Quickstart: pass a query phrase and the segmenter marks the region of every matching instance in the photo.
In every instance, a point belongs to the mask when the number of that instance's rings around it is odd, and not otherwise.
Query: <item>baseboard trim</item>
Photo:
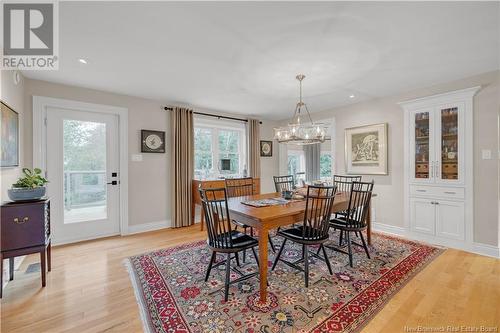
[[[133,234],[140,233],[157,230],[171,227],[171,221],[169,220],[165,220],[161,221],[157,221],[146,223],[136,225],[132,225],[128,227],[128,233],[126,234]]]
[[[401,227],[390,225],[379,223],[372,223],[372,230],[389,234],[399,236],[404,236],[406,235],[405,228]]]
[[[492,257],[496,258],[500,258],[500,248],[496,246],[491,245],[482,243],[478,243],[474,242],[471,247],[470,252]]]

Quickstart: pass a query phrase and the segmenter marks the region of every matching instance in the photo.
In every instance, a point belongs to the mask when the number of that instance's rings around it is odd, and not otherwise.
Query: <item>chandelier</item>
[[[302,101],[302,82],[305,77],[302,73],[295,77],[299,81],[300,93],[300,97],[299,101],[296,105],[295,111],[290,123],[286,126],[277,128],[274,128],[274,137],[279,143],[283,143],[301,145],[306,145],[310,144],[321,143],[325,141],[325,135],[327,131],[327,125],[313,122],[306,104]],[[302,122],[304,115],[303,110],[304,108],[307,114],[306,123]]]

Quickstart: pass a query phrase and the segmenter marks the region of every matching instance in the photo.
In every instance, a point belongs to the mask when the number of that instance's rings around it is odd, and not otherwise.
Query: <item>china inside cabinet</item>
[[[480,87],[466,89],[400,103],[405,111],[405,154],[404,158],[405,170],[405,224],[409,230],[409,234],[418,239],[438,244],[465,249],[472,244],[473,235],[473,185],[471,176],[473,172],[473,97]]]
[[[462,183],[463,165],[459,164],[462,160],[463,140],[463,106],[460,102],[454,105],[411,111],[411,118],[412,135],[411,139],[412,145],[411,150],[412,160],[411,171],[413,183]]]

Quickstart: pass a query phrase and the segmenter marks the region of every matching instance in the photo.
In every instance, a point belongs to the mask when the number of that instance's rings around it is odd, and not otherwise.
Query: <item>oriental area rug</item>
[[[274,255],[270,253],[268,281],[268,299],[266,304],[259,303],[259,282],[257,277],[231,285],[229,299],[224,303],[224,264],[213,269],[207,283],[204,279],[211,253],[204,241],[169,248],[128,258],[125,263],[128,269],[139,306],[145,332],[204,332],[217,333],[240,332],[252,333],[295,332],[359,332],[375,314],[381,310],[388,300],[416,274],[441,253],[443,249],[395,237],[374,233],[370,247],[371,259],[367,258],[362,248],[354,247],[354,268],[349,267],[348,256],[331,250],[327,250],[334,274],[330,275],[324,261],[311,257],[309,288],[305,288],[303,273],[279,262],[275,270],[270,271]],[[302,255],[300,246],[288,241],[281,257],[290,261],[300,259]],[[247,251],[246,261],[239,270],[248,273],[258,270],[251,251]],[[273,237],[275,247],[280,246],[280,237]],[[232,271],[230,279],[237,279],[239,275]],[[217,261],[225,259],[223,255],[217,255]]]

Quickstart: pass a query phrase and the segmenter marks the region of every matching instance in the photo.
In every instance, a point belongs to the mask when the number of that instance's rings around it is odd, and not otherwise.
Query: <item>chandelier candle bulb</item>
[[[306,145],[310,144],[321,143],[325,141],[325,134],[327,131],[327,125],[313,122],[306,104],[302,101],[302,82],[305,77],[305,75],[300,74],[295,77],[299,82],[299,101],[296,105],[295,111],[291,122],[285,127],[274,128],[275,138],[279,143],[283,143],[299,145]],[[306,123],[301,122],[301,116],[302,108],[305,109],[309,123],[305,122]]]

